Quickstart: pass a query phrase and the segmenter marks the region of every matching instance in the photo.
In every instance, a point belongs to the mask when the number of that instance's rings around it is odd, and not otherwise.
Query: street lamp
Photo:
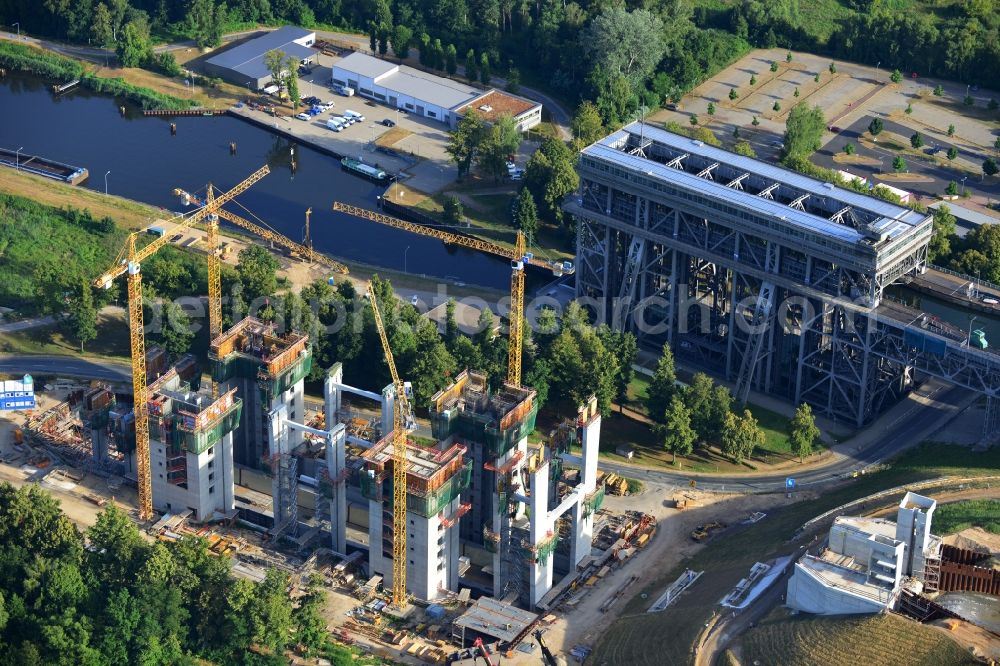
[[[969,347],[971,343],[971,338],[972,326],[974,322],[977,318],[976,316],[971,316],[969,323],[969,329],[967,335],[966,347]]]
[[[104,177],[105,185],[105,193],[107,196],[108,192],[108,176],[111,172],[110,170],[105,173]]]
[[[965,182],[968,176],[966,175],[961,179],[962,185],[962,195],[964,198],[965,194]]]
[[[23,145],[22,147],[18,148],[16,152],[16,171],[19,171],[19,151],[23,149]]]
[[[877,74],[878,76],[878,70],[880,63],[880,61],[878,61],[875,68],[875,72],[874,76],[875,80],[875,83],[878,83],[878,79]]]
[[[16,22],[11,24],[12,27],[16,27],[17,31],[17,35],[19,39],[20,36],[19,25],[19,22]]]
[[[409,244],[405,249],[404,252],[404,273],[407,273],[407,254],[410,248]]]

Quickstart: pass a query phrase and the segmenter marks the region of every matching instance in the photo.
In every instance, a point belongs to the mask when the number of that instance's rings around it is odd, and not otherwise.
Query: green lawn
[[[972,527],[979,527],[991,533],[1000,534],[1000,500],[971,500],[939,505],[935,511],[933,521],[935,534],[951,534]]]
[[[868,666],[895,666],[901,663],[901,655],[906,655],[905,663],[914,665],[945,666],[973,664],[977,663],[959,644],[937,629],[906,618],[890,614],[865,616],[827,617],[804,615],[792,616],[787,609],[777,608],[744,636],[742,641],[746,663],[757,663],[775,666],[797,666],[801,664],[823,664],[831,666],[852,666],[859,663]]]
[[[771,511],[766,519],[749,526],[740,526],[711,542],[691,557],[669,570],[647,571],[642,579],[645,585],[624,607],[622,616],[611,625],[596,645],[590,660],[596,664],[629,664],[635,666],[677,666],[691,664],[691,646],[710,616],[718,607],[718,602],[748,571],[755,561],[764,561],[795,552],[809,535],[794,536],[804,522],[844,503],[889,488],[945,474],[959,476],[995,474],[1000,464],[1000,448],[978,453],[963,447],[926,443],[907,452],[889,468],[854,480],[811,499]],[[704,572],[690,594],[682,596],[672,607],[662,613],[646,614],[646,609],[670,581],[675,580],[687,567]],[[887,505],[899,499],[888,498],[882,503]]]
[[[28,354],[80,354],[80,344],[72,336],[68,336],[59,326],[53,325],[9,333],[0,333],[0,352]],[[130,353],[130,343],[127,324],[122,313],[101,313],[98,317],[97,338],[85,346],[86,355],[109,357],[119,360],[128,360]]]

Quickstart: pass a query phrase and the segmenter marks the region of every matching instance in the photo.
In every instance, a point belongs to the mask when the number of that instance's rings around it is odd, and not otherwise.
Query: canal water
[[[56,97],[47,83],[33,77],[12,74],[0,79],[0,146],[89,169],[90,178],[80,186],[103,192],[107,173],[107,192],[173,211],[185,210],[173,192],[174,187],[201,194],[209,181],[219,190],[229,189],[266,163],[272,172],[237,198],[241,205],[227,205],[231,211],[255,222],[254,215],[293,240],[302,239],[306,209],[312,207],[311,232],[315,248],[338,258],[441,279],[503,289],[509,285],[509,262],[365,221],[331,210],[334,199],[375,209],[382,188],[342,170],[338,160],[232,117],[182,117],[170,120],[143,116],[131,108],[123,119],[113,98],[81,89]],[[237,142],[237,155],[230,155],[229,142]],[[298,166],[294,174],[291,169],[291,148]],[[169,132],[169,121],[178,125],[175,137]],[[369,153],[365,159],[377,163],[377,154]]]
[[[971,317],[976,317],[972,324],[972,329],[982,329],[991,348],[1000,346],[1000,318],[979,312],[967,310],[937,297],[921,293],[906,287],[894,286],[885,290],[888,296],[922,312],[935,316],[965,331],[969,330]]]
[[[982,627],[994,633],[1000,633],[1000,609],[994,597],[983,594],[968,592],[950,592],[942,594],[935,602]]]

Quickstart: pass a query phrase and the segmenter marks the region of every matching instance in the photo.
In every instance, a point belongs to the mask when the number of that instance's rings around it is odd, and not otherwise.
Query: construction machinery
[[[398,374],[391,349],[382,319],[373,285],[369,283],[367,291],[386,361],[389,368],[396,395],[396,399],[393,411],[393,430],[391,435],[393,448],[393,559],[392,604],[398,609],[402,609],[406,602],[406,555],[407,533],[406,514],[407,508],[406,485],[406,448],[408,427],[412,420],[406,388]]]
[[[494,665],[487,650],[481,637],[477,637],[474,643],[474,647],[478,649],[483,658],[489,666],[494,666]]]
[[[127,273],[128,306],[136,440],[136,463],[138,486],[139,517],[144,521],[152,518],[152,500],[148,420],[146,354],[143,330],[141,263],[169,242],[169,238],[176,232],[189,227],[207,217],[211,211],[207,206],[188,216],[179,216],[167,221],[176,223],[169,233],[165,233],[141,248],[137,247],[138,231],[129,235],[113,266],[97,278],[93,283],[95,287],[109,289],[116,278]],[[214,203],[219,206],[233,199],[269,173],[269,168],[265,165],[229,191],[214,198]]]
[[[306,244],[300,244],[277,232],[245,219],[221,207],[223,202],[214,196],[214,187],[208,183],[204,200],[179,188],[174,189],[174,194],[180,197],[185,204],[195,204],[207,209],[208,232],[207,236],[208,268],[209,317],[210,339],[214,339],[221,331],[222,322],[221,311],[221,265],[218,223],[220,217],[250,232],[263,239],[286,248],[294,255],[305,257],[310,263],[317,261],[337,273],[348,274],[347,266],[315,252],[308,236],[310,208],[306,215]]]
[[[488,241],[408,222],[397,218],[340,202],[334,202],[333,210],[395,228],[438,239],[444,242],[510,259],[512,269],[507,382],[519,387],[521,383],[521,370],[524,312],[524,266],[529,264],[545,268],[552,271],[557,277],[574,271],[572,262],[551,262],[538,258],[526,251],[526,241],[523,234],[518,230],[514,247],[510,248]]]
[[[540,648],[545,666],[559,666],[559,665],[555,657],[547,647],[542,639],[543,633],[541,630],[535,630],[534,636]]]

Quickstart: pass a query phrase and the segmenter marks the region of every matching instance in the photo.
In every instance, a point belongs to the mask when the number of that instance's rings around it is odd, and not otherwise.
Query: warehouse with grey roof
[[[297,63],[313,62],[317,53],[311,47],[315,42],[315,32],[294,26],[284,26],[243,43],[220,53],[206,60],[204,68],[208,75],[221,78],[225,81],[259,90],[271,83],[272,75],[265,63],[265,57],[268,52],[276,49],[295,59]]]

